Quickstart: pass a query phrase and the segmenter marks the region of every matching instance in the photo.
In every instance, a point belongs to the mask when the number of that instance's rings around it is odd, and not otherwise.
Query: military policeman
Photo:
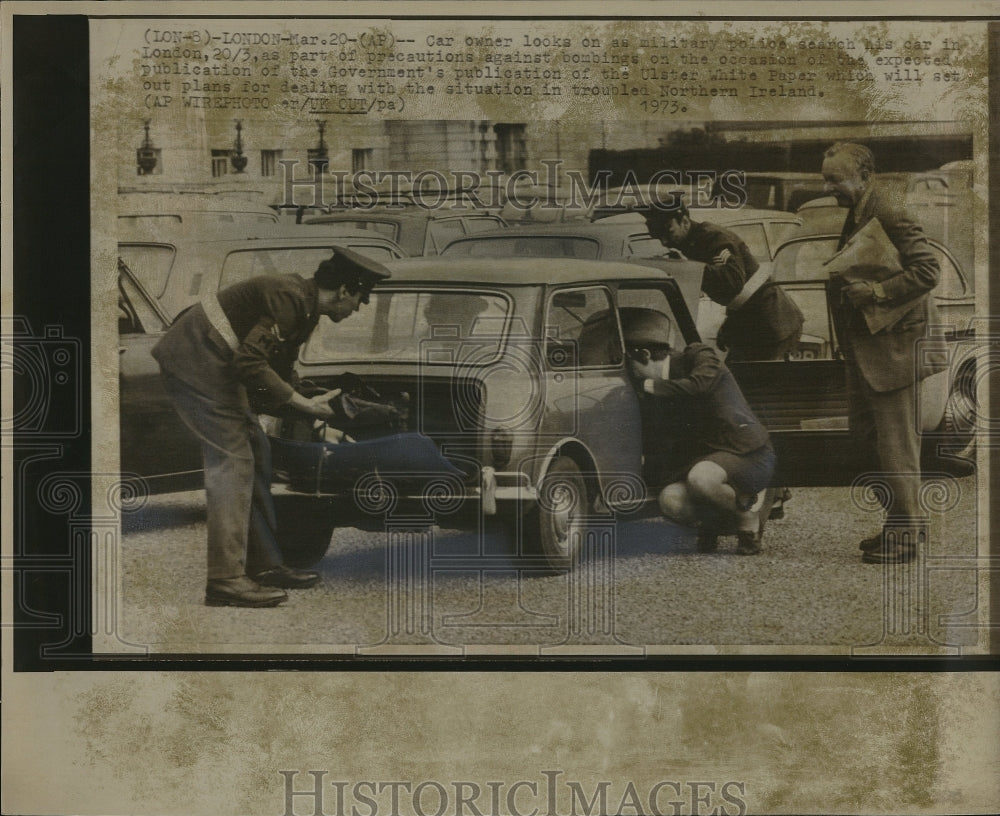
[[[295,274],[256,277],[232,286],[182,312],[153,350],[169,395],[180,417],[202,442],[207,506],[207,575],[205,603],[211,606],[273,607],[287,600],[285,589],[312,587],[320,575],[284,566],[274,537],[274,509],[270,491],[270,448],[256,413],[273,413],[285,405],[322,420],[333,416],[329,401],[340,393],[338,388],[308,398],[296,392],[290,381],[300,345],[308,339],[323,314],[336,323],[354,314],[367,300],[372,287],[390,275],[385,267],[351,250],[336,248],[331,258],[321,262],[310,280]]]
[[[720,349],[729,349],[727,360],[779,360],[797,348],[804,320],[801,310],[770,278],[770,268],[760,266],[747,246],[735,233],[715,224],[693,220],[688,209],[682,204],[668,209],[652,206],[641,209],[650,234],[666,246],[680,251],[688,258],[706,264],[701,289],[713,301],[726,307],[726,319],[719,331],[717,342]]]

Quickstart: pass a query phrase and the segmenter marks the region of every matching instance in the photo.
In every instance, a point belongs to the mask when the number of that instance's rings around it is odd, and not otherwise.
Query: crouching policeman
[[[293,569],[284,565],[274,537],[274,509],[270,491],[270,447],[255,413],[270,413],[286,405],[322,420],[333,415],[328,401],[339,394],[338,389],[307,398],[296,392],[289,382],[300,345],[308,339],[323,314],[337,323],[358,311],[377,282],[390,276],[387,268],[353,251],[337,248],[330,259],[322,261],[310,280],[295,274],[256,277],[230,287],[182,312],[153,350],[167,390],[179,416],[202,442],[207,504],[207,577],[205,603],[211,606],[273,607],[287,600],[285,589],[313,587],[319,580],[318,573]]]
[[[775,468],[775,457],[766,428],[755,417],[733,376],[712,347],[697,342],[676,353],[668,343],[669,323],[665,315],[648,308],[624,308],[620,310],[631,373],[653,404],[652,411],[667,411],[679,419],[670,434],[682,439],[684,468],[677,479],[665,487],[659,497],[660,512],[679,523],[699,529],[698,546],[702,552],[716,550],[720,531],[737,528],[737,554],[750,555],[760,552],[764,518],[754,509],[760,493],[768,487]]]

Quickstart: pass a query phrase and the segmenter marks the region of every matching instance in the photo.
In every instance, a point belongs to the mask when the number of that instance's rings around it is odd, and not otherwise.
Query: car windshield
[[[435,365],[481,365],[495,361],[501,350],[511,305],[510,299],[500,293],[476,290],[394,291],[382,288],[372,292],[369,304],[352,316],[337,324],[324,317],[302,350],[300,358],[306,365],[350,360],[408,362]]]
[[[595,259],[599,257],[599,243],[592,239],[577,237],[547,236],[524,236],[512,235],[457,241],[447,246],[441,254],[449,256],[472,257],[531,257]]]

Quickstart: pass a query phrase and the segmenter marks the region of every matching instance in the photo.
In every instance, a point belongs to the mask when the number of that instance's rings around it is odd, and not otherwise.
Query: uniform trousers
[[[876,392],[869,385],[855,363],[847,359],[846,367],[850,433],[855,444],[859,446],[864,466],[876,469],[887,487],[882,503],[889,519],[897,521],[911,521],[921,517],[919,499],[921,478],[920,467],[921,442],[916,423],[915,384],[885,392]]]
[[[207,580],[216,580],[260,572],[283,562],[275,537],[275,513],[271,490],[271,458],[269,442],[255,415],[251,412],[244,386],[234,383],[221,389],[224,393],[210,397],[164,371],[162,376],[168,393],[181,418],[200,440],[203,454],[207,510]]]

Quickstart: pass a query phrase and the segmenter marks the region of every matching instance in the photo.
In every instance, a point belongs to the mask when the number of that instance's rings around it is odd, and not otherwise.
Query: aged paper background
[[[372,808],[355,795],[358,782],[436,782],[452,794],[447,812],[462,812],[454,793],[461,782],[480,786],[479,809],[489,808],[489,782],[503,782],[500,812],[512,812],[506,793],[520,781],[522,813],[545,812],[551,801],[531,795],[557,778],[560,812],[571,812],[569,782],[577,782],[588,798],[607,780],[607,807],[613,812],[649,812],[649,793],[658,783],[671,782],[658,801],[664,812],[691,813],[911,813],[995,812],[1000,796],[997,779],[1000,685],[991,673],[601,672],[103,672],[11,673],[9,638],[4,638],[4,813],[314,813],[315,797],[285,795],[312,787],[311,771],[325,773],[325,813],[368,813]],[[762,37],[842,38],[863,31],[875,38],[963,39],[961,78],[954,87],[901,91],[897,83],[855,94],[830,90],[825,102],[789,118],[821,118],[831,105],[841,121],[963,121],[974,135],[977,166],[985,167],[987,124],[986,22],[871,21],[866,23],[686,22],[691,31],[746,30]],[[108,97],[94,96],[94,366],[115,372],[113,332],[114,307],[99,272],[113,268],[113,210],[99,206],[114,197],[113,152],[99,150],[103,133],[116,131],[121,114]],[[356,20],[387,12],[455,16],[455,6],[281,5],[281,14],[350,13]],[[113,52],[130,21],[95,21],[92,30],[93,54]],[[758,113],[717,100],[696,118],[779,119],[773,108]],[[117,407],[113,391],[94,392],[94,428],[114,427]],[[542,14],[534,4],[510,6],[468,4],[461,14]],[[566,36],[602,36],[611,23],[559,22]],[[199,5],[197,14],[274,13],[245,5]],[[569,8],[549,4],[546,12],[597,17],[606,8],[575,3]],[[774,8],[732,3],[716,13],[774,15]],[[907,3],[882,13],[944,13],[935,6]],[[160,13],[195,15],[193,5],[156,4]],[[985,251],[977,254],[978,291],[986,292]],[[475,118],[461,103],[433,117]],[[11,571],[4,570],[4,615],[9,620]],[[120,4],[121,15],[149,14],[152,7]],[[970,4],[946,12],[985,15],[988,7]],[[832,14],[834,9],[795,5],[796,14]],[[437,812],[436,787],[423,799],[425,812]],[[331,782],[345,782],[348,799],[339,804]],[[106,13],[108,8],[76,4],[75,12]],[[671,7],[671,13],[696,15],[704,9]],[[410,797],[404,796],[399,812],[412,812]],[[985,250],[985,217],[977,226]],[[424,24],[434,33],[452,23]],[[97,496],[107,496],[106,485],[94,485]],[[654,13],[649,5],[638,5],[635,13]],[[379,812],[391,812],[383,793]]]

